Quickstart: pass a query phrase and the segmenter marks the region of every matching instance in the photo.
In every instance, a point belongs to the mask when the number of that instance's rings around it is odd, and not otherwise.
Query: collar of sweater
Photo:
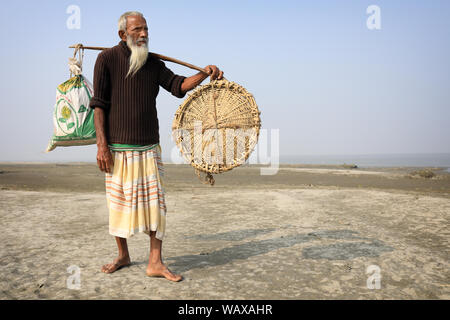
[[[129,57],[131,55],[131,51],[128,46],[126,42],[122,40],[119,43],[119,47],[126,56]]]

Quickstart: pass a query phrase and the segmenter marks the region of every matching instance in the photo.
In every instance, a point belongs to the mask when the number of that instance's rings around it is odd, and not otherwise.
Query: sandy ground
[[[2,245],[0,260],[0,299],[405,299],[450,299],[449,247],[450,175],[434,167],[437,177],[430,179],[413,177],[408,174],[416,168],[387,168],[347,169],[329,166],[283,166],[275,176],[261,176],[257,167],[245,166],[216,177],[216,185],[212,187],[200,183],[190,167],[166,165],[166,184],[168,213],[167,230],[163,246],[165,261],[172,270],[183,275],[185,279],[178,283],[145,276],[149,246],[148,236],[139,233],[128,241],[133,264],[112,274],[102,274],[99,267],[115,258],[116,248],[114,238],[108,234],[108,219],[102,173],[92,164],[5,164],[0,164],[0,212],[2,219],[0,238]],[[380,270],[380,289],[368,289],[367,281],[372,274],[367,272],[368,266]],[[79,271],[80,289],[73,288],[71,265]]]

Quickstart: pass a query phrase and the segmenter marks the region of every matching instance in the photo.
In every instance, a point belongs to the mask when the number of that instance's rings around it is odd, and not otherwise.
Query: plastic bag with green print
[[[58,146],[73,146],[95,144],[96,138],[94,120],[94,110],[88,107],[90,100],[93,95],[93,85],[81,74],[82,68],[82,60],[83,54],[79,53],[79,60],[76,59],[76,53],[79,52],[79,47],[75,49],[74,57],[69,59],[69,64],[71,75],[74,74],[71,78],[58,86],[56,92],[56,104],[54,108],[53,118],[54,126],[54,133],[47,147],[47,152],[53,150]]]

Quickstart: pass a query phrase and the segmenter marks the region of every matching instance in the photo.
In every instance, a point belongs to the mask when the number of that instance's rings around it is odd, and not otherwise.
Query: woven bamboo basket
[[[256,145],[258,140],[261,123],[259,110],[254,98],[247,90],[238,84],[223,79],[221,80],[214,80],[205,85],[197,87],[179,107],[176,112],[172,127],[173,138],[186,162],[193,166],[198,176],[207,183],[214,185],[214,180],[212,174],[219,174],[230,170],[245,163]]]

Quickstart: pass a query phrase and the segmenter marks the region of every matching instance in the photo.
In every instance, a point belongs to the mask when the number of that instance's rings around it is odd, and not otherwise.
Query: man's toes
[[[177,282],[181,280],[182,278],[182,276],[174,274],[168,270],[162,274],[168,279],[172,281]]]
[[[174,274],[170,275],[170,278],[169,278],[171,281],[178,282],[182,280],[182,276],[178,275],[172,275]]]
[[[106,273],[110,273],[114,271],[113,268],[114,270],[114,264],[107,264],[102,267],[102,272]]]
[[[183,278],[180,276],[174,276],[169,279],[175,282],[177,282],[181,280]]]

